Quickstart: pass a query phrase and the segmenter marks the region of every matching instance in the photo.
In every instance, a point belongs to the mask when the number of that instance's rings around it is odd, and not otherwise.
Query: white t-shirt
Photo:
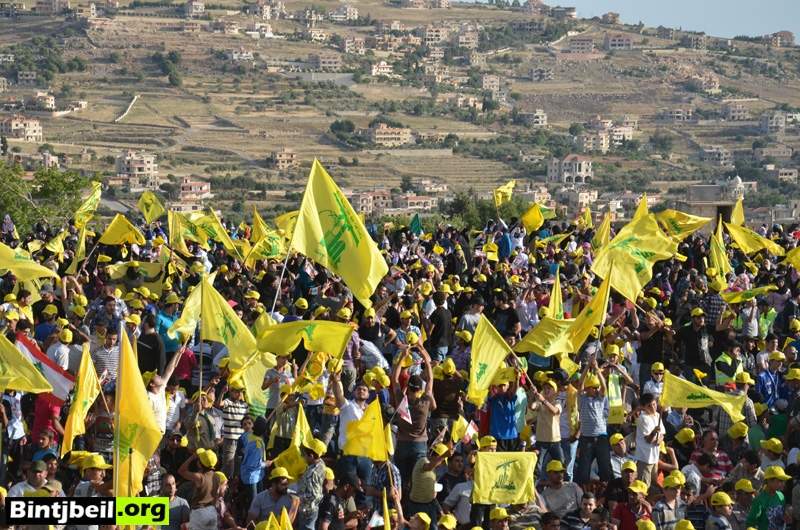
[[[651,415],[643,413],[637,418],[636,443],[636,448],[634,458],[638,461],[648,464],[656,464],[659,459],[659,444],[651,444],[646,441],[645,436],[650,434],[660,423],[660,414],[655,414]],[[662,423],[660,426],[660,432],[664,435],[665,429]]]
[[[473,480],[458,483],[452,488],[444,502],[445,505],[452,507],[452,512],[459,524],[464,525],[470,523],[471,499],[473,484]]]
[[[161,386],[159,392],[155,393],[147,391],[147,395],[157,423],[162,434],[166,433],[167,417],[167,403],[165,393],[165,387]]]
[[[47,349],[47,356],[64,370],[67,370],[69,366],[70,350],[69,346],[60,342],[56,342]]]
[[[183,409],[186,406],[187,400],[186,396],[183,390],[179,390],[172,396],[170,396],[166,412],[166,429],[172,431],[179,420]]]
[[[10,404],[11,412],[11,416],[8,418],[7,433],[10,440],[16,440],[25,436],[25,427],[22,420],[21,403],[22,392],[16,392],[14,396],[6,394],[2,396],[2,399]]]
[[[355,401],[347,400],[340,410],[339,421],[339,428],[338,445],[340,449],[344,448],[347,437],[347,425],[352,421],[361,419],[363,415],[364,411]]]

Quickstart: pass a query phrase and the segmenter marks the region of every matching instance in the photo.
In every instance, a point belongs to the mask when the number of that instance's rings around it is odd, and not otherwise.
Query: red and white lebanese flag
[[[16,333],[16,346],[44,376],[53,388],[52,395],[62,402],[66,400],[74,386],[75,382],[75,378],[71,374],[64,370],[42,352],[35,341],[23,333]]]

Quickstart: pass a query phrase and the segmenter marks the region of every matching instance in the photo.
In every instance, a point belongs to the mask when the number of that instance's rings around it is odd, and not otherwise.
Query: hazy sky
[[[800,0],[557,0],[549,0],[548,5],[577,6],[579,17],[586,18],[612,11],[620,13],[622,21],[629,23],[636,23],[641,20],[648,26],[656,26],[661,25],[689,30],[704,31],[714,36],[729,37],[742,34],[756,36],[783,30],[793,31],[800,38]]]

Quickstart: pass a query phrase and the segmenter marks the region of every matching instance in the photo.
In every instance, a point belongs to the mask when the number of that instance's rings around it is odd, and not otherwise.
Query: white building
[[[157,190],[159,186],[158,171],[158,166],[155,155],[142,151],[128,150],[116,157],[116,174],[118,178],[125,179],[131,192],[138,192],[148,190]]]

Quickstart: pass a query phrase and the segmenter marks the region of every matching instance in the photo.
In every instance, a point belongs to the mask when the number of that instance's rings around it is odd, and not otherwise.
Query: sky
[[[545,1],[549,5],[573,6],[577,8],[579,17],[588,18],[612,11],[620,13],[623,22],[635,24],[641,20],[648,26],[656,26],[660,25],[687,30],[704,31],[710,35],[729,38],[739,35],[759,36],[782,30],[790,30],[800,37],[800,0],[557,0]]]

